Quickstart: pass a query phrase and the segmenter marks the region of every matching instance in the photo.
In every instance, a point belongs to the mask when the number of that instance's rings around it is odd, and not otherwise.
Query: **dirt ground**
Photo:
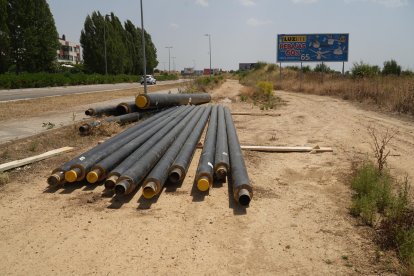
[[[400,118],[365,110],[351,103],[333,98],[275,91],[287,103],[273,112],[281,113],[280,117],[234,116],[241,144],[333,146],[334,152],[321,154],[291,153],[287,154],[244,152],[245,160],[254,190],[254,196],[249,208],[244,209],[236,205],[229,194],[228,185],[216,186],[206,196],[193,190],[193,180],[200,152],[197,150],[186,179],[180,187],[168,186],[158,198],[148,202],[141,197],[141,191],[125,199],[113,198],[103,192],[103,186],[72,185],[65,189],[53,190],[47,189],[46,179],[51,169],[41,162],[31,167],[28,179],[14,180],[0,188],[0,270],[3,275],[180,275],[223,275],[232,274],[255,275],[361,275],[396,274],[393,253],[379,251],[370,239],[371,230],[359,224],[348,212],[351,196],[347,180],[353,159],[366,157],[367,153],[371,153],[366,126],[374,126],[379,130],[390,128],[398,130],[398,134],[391,143],[392,155],[388,162],[394,174],[407,174],[413,179],[414,123]],[[227,105],[234,111],[261,111],[248,103],[235,102],[234,97],[241,88],[237,81],[228,81],[212,95],[216,100]],[[56,166],[66,158],[55,158]]]

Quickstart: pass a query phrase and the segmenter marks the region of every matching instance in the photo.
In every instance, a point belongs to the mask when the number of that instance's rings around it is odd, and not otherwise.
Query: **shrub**
[[[380,69],[378,66],[374,65],[373,66],[365,63],[361,61],[360,63],[354,63],[354,64],[351,70],[353,78],[354,77],[372,77],[377,75],[380,73]]]
[[[395,60],[389,60],[391,61],[386,61],[384,62],[384,66],[382,72],[383,75],[391,75],[389,74],[398,75],[398,77],[401,73],[401,66],[399,66]]]
[[[377,168],[371,163],[368,162],[363,164],[356,174],[351,183],[351,187],[356,193],[351,208],[351,213],[355,216],[360,216],[365,223],[369,225],[374,225],[376,220],[377,213],[382,213],[391,205],[391,177],[386,173],[381,174]]]
[[[321,64],[317,64],[314,69],[314,72],[318,72],[329,73],[333,71],[330,67],[323,63],[319,63]]]
[[[132,82],[138,82],[138,76],[134,75],[126,75],[122,74],[118,75],[103,75],[95,74],[73,73],[67,71],[63,73],[23,73],[18,75],[9,73],[0,75],[0,88],[3,89],[35,88],[44,87],[49,87],[71,85],[98,84],[109,83]],[[165,77],[168,79],[178,79],[176,75]]]

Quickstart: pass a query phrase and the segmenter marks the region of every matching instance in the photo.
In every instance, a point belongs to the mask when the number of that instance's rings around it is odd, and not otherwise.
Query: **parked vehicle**
[[[152,85],[156,84],[156,79],[151,75],[146,75],[146,83],[149,84],[154,84]],[[144,77],[141,77],[140,83],[143,84],[144,84]]]

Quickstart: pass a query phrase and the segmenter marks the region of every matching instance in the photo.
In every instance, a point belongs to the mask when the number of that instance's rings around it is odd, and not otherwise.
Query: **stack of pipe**
[[[53,170],[48,179],[49,186],[86,180],[92,184],[104,181],[106,189],[113,189],[117,195],[124,195],[132,193],[142,182],[143,186],[143,196],[149,199],[159,194],[168,180],[173,183],[182,182],[187,172],[198,143],[208,121],[208,127],[204,144],[197,170],[195,182],[199,190],[208,192],[214,180],[223,181],[231,175],[233,190],[233,198],[242,205],[248,205],[253,194],[253,190],[248,177],[236,131],[233,122],[230,111],[222,106],[181,106],[167,109],[162,111],[143,122],[130,128],[67,162],[61,166]]]
[[[203,192],[207,191],[212,187],[214,180],[224,181],[230,172],[232,183],[234,199],[242,205],[249,205],[251,199],[253,195],[253,190],[249,180],[247,172],[236,131],[229,109],[220,105],[213,108],[203,148],[197,170],[196,177],[197,189]]]

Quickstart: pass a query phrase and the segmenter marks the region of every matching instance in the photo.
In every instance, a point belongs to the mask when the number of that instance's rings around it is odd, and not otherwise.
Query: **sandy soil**
[[[334,153],[312,154],[296,153],[284,154],[245,152],[245,160],[255,191],[254,198],[248,209],[239,208],[229,196],[228,185],[214,187],[207,196],[193,191],[193,180],[200,151],[197,151],[186,179],[181,187],[168,187],[156,200],[148,201],[141,199],[141,191],[123,200],[102,195],[103,187],[79,185],[57,190],[47,190],[45,180],[50,170],[40,162],[27,180],[13,181],[0,189],[0,270],[3,275],[182,275],[217,275],[236,274],[259,275],[312,275],[393,274],[393,254],[379,252],[370,239],[371,230],[359,225],[348,213],[351,192],[346,182],[351,160],[371,152],[366,127],[371,124],[380,129],[387,127],[398,129],[399,133],[391,145],[393,156],[388,160],[395,173],[407,173],[413,178],[414,124],[390,116],[363,110],[350,103],[332,98],[277,91],[278,95],[288,103],[274,112],[282,113],[280,117],[234,116],[241,144],[288,145],[317,145],[334,147]],[[214,97],[218,99],[234,96],[233,91],[241,89],[236,81],[228,81]],[[258,108],[246,103],[224,101],[235,111],[258,111]]]

